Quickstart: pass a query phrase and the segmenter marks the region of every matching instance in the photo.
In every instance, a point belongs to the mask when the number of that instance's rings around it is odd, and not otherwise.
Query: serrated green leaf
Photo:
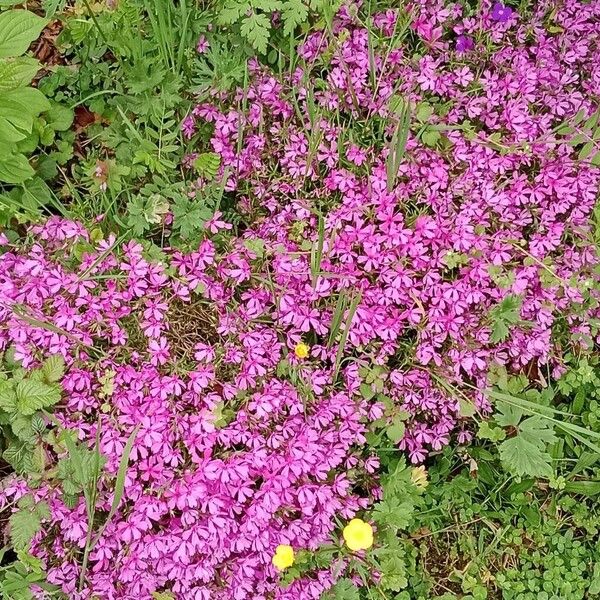
[[[17,408],[22,415],[31,415],[38,410],[54,405],[60,401],[60,388],[55,385],[49,385],[42,382],[33,380],[31,378],[20,381],[17,385],[16,391],[17,399]]]
[[[42,18],[31,12],[26,10],[11,10],[0,13],[0,58],[18,56],[24,53],[32,42],[39,37],[40,33],[47,24],[47,20]]]
[[[283,5],[281,14],[284,24],[283,33],[287,36],[292,35],[297,27],[306,21],[308,17],[308,9],[302,0],[286,0]]]
[[[499,426],[503,427],[516,427],[518,426],[523,415],[523,410],[506,402],[498,401],[494,404],[498,412],[494,415],[494,419]]]
[[[20,442],[11,442],[2,455],[4,459],[14,468],[17,473],[22,474],[34,471],[32,463],[32,456],[31,447],[27,444]]]
[[[245,14],[251,9],[251,3],[247,0],[227,0],[219,13],[218,18],[219,23],[225,25],[235,23]]]
[[[31,418],[32,417],[19,414],[15,414],[11,420],[11,428],[14,434],[23,442],[31,443],[35,438],[35,433],[32,427]]]
[[[357,587],[353,581],[349,579],[341,579],[323,596],[323,600],[360,600],[360,595]]]
[[[40,515],[36,509],[32,510],[20,510],[12,514],[9,518],[10,536],[13,547],[17,550],[27,550],[33,538],[41,530],[41,519]],[[44,512],[44,514],[49,514],[49,510],[48,513]],[[46,504],[46,511],[48,509]]]
[[[49,383],[54,383],[59,381],[64,376],[65,364],[64,358],[60,355],[52,355],[45,360],[42,366],[42,373],[46,382]]]
[[[14,384],[12,380],[5,380],[0,382],[0,409],[1,409],[9,413],[16,411],[16,395],[14,387]]]
[[[536,445],[519,435],[501,442],[498,448],[500,457],[509,472],[519,476],[544,477],[548,478],[552,476],[553,472],[551,464],[551,457],[548,453],[541,450]]]
[[[240,30],[242,34],[257,51],[262,54],[266,53],[270,30],[271,26],[269,18],[264,14],[255,12],[243,18]]]
[[[422,133],[421,138],[422,142],[429,147],[433,147],[437,144],[441,137],[441,135],[439,131],[430,127]]]
[[[41,436],[46,430],[46,423],[43,417],[40,413],[35,413],[31,418],[31,426],[33,431],[37,436]]]

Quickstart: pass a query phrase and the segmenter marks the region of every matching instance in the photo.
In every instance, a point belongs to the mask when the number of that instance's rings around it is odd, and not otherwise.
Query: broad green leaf
[[[0,112],[3,118],[7,119],[12,126],[25,132],[29,133],[32,131],[34,120],[34,115],[27,111],[18,103],[8,100],[0,99]]]
[[[351,579],[341,579],[324,595],[323,600],[360,600],[360,595],[356,585]]]
[[[38,37],[48,21],[29,11],[23,10],[10,10],[0,14],[0,58],[18,56],[26,52],[31,43]]]
[[[12,124],[10,120],[6,118],[2,115],[0,118],[0,141],[12,143],[21,141],[27,137],[26,133],[18,129]],[[0,162],[3,158],[5,157],[0,157]]]
[[[40,67],[40,63],[35,59],[27,57],[20,57],[11,59],[0,59],[0,92],[11,91],[27,86],[35,76]]]
[[[48,110],[51,108],[51,104],[40,90],[30,87],[26,87],[16,90],[11,90],[0,93],[0,108],[2,105],[2,100],[7,100],[16,103],[20,105],[31,114],[36,116],[43,112]]]
[[[502,427],[517,427],[523,415],[523,410],[506,402],[497,401],[495,406],[498,412],[493,416],[496,423]]]
[[[54,131],[67,131],[70,127],[73,121],[74,115],[73,111],[67,107],[53,102],[50,109],[46,112],[45,117],[47,123]]]
[[[19,382],[16,389],[17,401],[17,409],[24,415],[31,415],[38,410],[54,405],[60,401],[60,388],[55,385],[49,385],[39,381],[35,381],[31,379],[26,379]]]
[[[0,182],[17,184],[22,183],[34,175],[35,172],[23,154],[15,154],[5,157],[0,157]]]
[[[33,431],[37,436],[41,436],[46,430],[46,423],[43,417],[40,413],[35,413],[31,418],[31,426]]]
[[[63,357],[57,354],[46,359],[42,366],[42,373],[46,382],[51,383],[58,382],[63,376],[65,368],[65,363]]]

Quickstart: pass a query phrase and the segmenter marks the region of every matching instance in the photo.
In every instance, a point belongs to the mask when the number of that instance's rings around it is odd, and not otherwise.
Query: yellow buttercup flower
[[[307,358],[309,355],[310,347],[306,344],[302,342],[300,342],[296,344],[294,351],[295,354],[298,358],[303,359]]]
[[[343,537],[347,545],[352,551],[365,550],[369,548],[373,545],[373,530],[371,525],[360,519],[355,518],[351,520],[343,530]]]
[[[280,571],[282,571],[289,567],[293,565],[294,561],[294,552],[293,548],[289,545],[284,544],[277,546],[275,553],[272,558],[272,564]]]
[[[428,475],[425,467],[421,465],[418,467],[414,467],[411,472],[411,481],[418,489],[423,490],[428,486]]]

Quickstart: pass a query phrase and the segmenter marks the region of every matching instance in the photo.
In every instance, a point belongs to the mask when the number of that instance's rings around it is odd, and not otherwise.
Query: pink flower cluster
[[[92,445],[99,427],[100,452],[107,457],[108,478],[101,490],[98,515],[106,514],[111,507],[114,478],[128,436],[139,425],[131,455],[122,507],[91,553],[87,590],[77,595],[78,567],[72,555],[84,547],[88,524],[83,500],[74,511],[64,506],[59,489],[43,488],[34,492],[51,504],[52,521],[33,546],[34,553],[48,562],[50,582],[61,584],[70,597],[150,598],[151,592],[167,588],[183,599],[270,597],[277,589],[278,576],[270,561],[276,546],[283,543],[310,550],[329,540],[338,519],[350,518],[366,506],[366,498],[357,496],[356,487],[371,488],[378,461],[363,455],[365,423],[381,412],[353,394],[354,384],[328,390],[325,370],[302,365],[269,318],[273,300],[263,288],[243,284],[255,258],[241,241],[233,242],[233,250],[219,257],[215,244],[207,238],[196,252],[185,255],[174,253],[168,266],[147,261],[142,246],[132,242],[117,250],[114,237],[92,247],[86,231],[75,223],[54,218],[32,231],[36,241],[23,253],[6,252],[0,261],[0,348],[14,347],[16,356],[26,367],[51,354],[62,354],[70,367],[63,381],[66,405],[56,412],[65,426],[74,430],[85,444]],[[280,598],[316,598],[334,581],[327,571],[313,581],[277,593]],[[287,354],[290,365],[311,386],[310,401],[275,371]],[[80,263],[72,255],[76,243],[89,246]],[[26,490],[17,484],[5,496],[20,495]],[[194,321],[189,319],[190,306],[199,307]]]
[[[100,425],[100,448],[109,460],[97,510],[106,515],[111,505],[116,470],[128,436],[138,426],[121,507],[92,551],[85,590],[75,592],[87,525],[83,501],[72,511],[63,504],[59,491],[46,486],[34,492],[51,505],[52,518],[31,549],[47,563],[50,581],[59,583],[71,597],[150,600],[152,591],[172,590],[179,599],[317,599],[339,574],[338,564],[282,589],[270,558],[279,543],[312,550],[339,534],[336,519],[349,519],[377,496],[377,464],[364,440],[371,422],[402,411],[408,415],[401,446],[415,463],[449,443],[453,433],[462,441],[469,437],[465,397],[483,412],[489,408],[483,392],[490,367],[496,362],[516,371],[562,368],[556,333],[579,344],[594,343],[596,255],[590,241],[592,211],[600,182],[599,168],[576,160],[577,150],[555,137],[554,128],[582,109],[589,115],[596,109],[589,99],[600,96],[600,2],[570,2],[554,12],[553,34],[545,26],[553,2],[538,2],[533,20],[522,24],[518,15],[484,2],[481,15],[463,15],[460,5],[426,0],[413,3],[410,29],[402,44],[392,43],[407,16],[393,9],[374,16],[378,44],[347,6],[336,16],[333,37],[316,31],[300,47],[297,69],[280,77],[253,62],[248,89],[197,107],[186,123],[187,135],[202,121],[215,125],[210,149],[220,155],[229,193],[236,193],[248,227],[238,239],[231,236],[219,214],[207,226],[205,238],[193,253],[166,251],[163,263],[152,261],[140,243],[116,244],[115,237],[94,244],[81,225],[55,218],[35,228],[26,247],[6,247],[0,258],[0,348],[12,347],[26,367],[58,352],[66,358],[65,402],[56,415],[90,447]],[[508,336],[494,340],[491,313],[507,295],[520,298],[520,323],[511,322]],[[402,160],[391,160],[398,147],[390,143],[406,102],[411,103],[411,128]],[[310,356],[299,360],[292,351],[300,340],[310,345]],[[17,481],[3,499],[23,494],[27,487]],[[387,397],[364,393],[367,385]]]

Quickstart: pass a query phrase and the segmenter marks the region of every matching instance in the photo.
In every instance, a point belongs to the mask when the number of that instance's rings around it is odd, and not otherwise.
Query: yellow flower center
[[[354,519],[351,520],[343,530],[343,537],[347,545],[352,551],[365,550],[369,548],[373,545],[373,530],[370,524],[367,523],[360,519]]]
[[[284,544],[277,546],[274,556],[272,558],[272,564],[280,571],[282,571],[289,567],[293,565],[294,561],[294,552],[293,548],[289,545]]]
[[[299,342],[295,347],[294,352],[295,354],[298,358],[303,359],[307,358],[309,354],[310,348],[308,345],[302,342]]]

